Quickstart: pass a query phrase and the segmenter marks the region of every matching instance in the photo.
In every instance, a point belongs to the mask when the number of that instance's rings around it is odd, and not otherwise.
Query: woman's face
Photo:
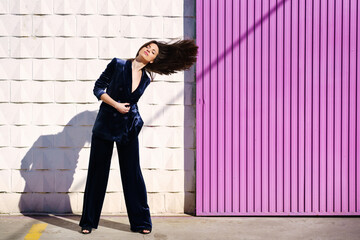
[[[152,63],[158,54],[159,53],[159,49],[157,45],[155,43],[151,43],[146,46],[140,49],[139,54],[140,55],[144,58],[144,60],[150,63]]]

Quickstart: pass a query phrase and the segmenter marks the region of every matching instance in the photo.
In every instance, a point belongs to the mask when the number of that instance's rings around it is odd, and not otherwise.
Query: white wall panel
[[[101,102],[93,94],[94,83],[114,56],[125,59],[134,57],[140,46],[152,39],[167,41],[181,39],[189,35],[195,37],[194,12],[195,0],[75,0],[2,0],[0,4],[0,182],[1,213],[38,212],[66,213],[71,212],[78,213],[82,211],[82,204],[90,152],[91,132]],[[139,101],[138,105],[145,124],[139,136],[141,166],[145,175],[150,209],[151,213],[178,213],[186,211],[194,212],[195,197],[193,183],[194,156],[195,106],[191,99],[195,86],[194,75],[195,67],[189,71],[166,76],[157,74]],[[122,189],[117,151],[114,147],[109,183],[103,209],[104,214],[126,213],[126,209]]]

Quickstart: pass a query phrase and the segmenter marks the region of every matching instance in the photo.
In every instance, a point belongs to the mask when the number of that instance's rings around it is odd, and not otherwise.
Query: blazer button
[[[117,115],[117,113],[114,113],[113,116],[116,117]]]

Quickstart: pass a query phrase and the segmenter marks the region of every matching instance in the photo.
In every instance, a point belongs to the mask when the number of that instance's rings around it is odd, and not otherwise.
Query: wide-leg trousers
[[[149,207],[147,201],[147,193],[139,162],[139,143],[137,137],[126,145],[121,145],[116,143],[117,147],[123,191],[131,230],[136,231],[143,229],[152,229],[152,225]],[[114,142],[102,139],[93,134],[92,138],[89,163],[88,172],[84,196],[82,216],[79,225],[82,227],[86,226],[94,228],[98,227],[99,220],[107,186],[113,147]]]

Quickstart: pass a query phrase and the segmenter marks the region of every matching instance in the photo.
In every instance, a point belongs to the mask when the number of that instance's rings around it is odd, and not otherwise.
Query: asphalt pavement
[[[127,216],[102,216],[99,225],[98,229],[93,230],[91,234],[87,235],[81,234],[79,225],[80,215],[33,215],[29,216],[17,215],[0,215],[0,239],[12,240],[25,239],[29,240],[46,239],[52,240],[85,239],[113,240],[120,239],[128,240],[143,239],[176,240],[225,240],[240,239],[247,240],[270,239],[283,240],[302,239],[351,240],[360,239],[360,217],[278,217],[197,217],[184,214],[179,215],[163,216],[152,216],[153,228],[151,233],[147,235],[131,232]]]

